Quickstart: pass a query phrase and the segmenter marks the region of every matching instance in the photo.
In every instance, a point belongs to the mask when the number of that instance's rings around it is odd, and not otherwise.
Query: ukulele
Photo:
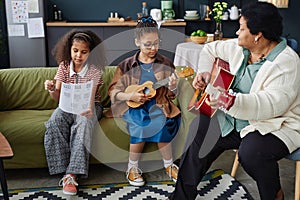
[[[217,57],[213,64],[213,67],[211,73],[211,77],[209,85],[209,89],[213,88],[211,86],[215,87],[214,88],[218,87],[218,86],[222,88],[226,91],[228,91],[234,79],[234,75],[232,75],[229,71],[229,63]],[[205,101],[209,98],[210,94],[205,91],[201,91],[198,89],[196,89],[188,105],[187,109],[190,111],[198,113],[200,112],[208,116],[212,117],[215,113],[217,109],[214,109],[209,106]],[[230,101],[229,97],[228,99],[224,98],[223,100],[226,101]]]
[[[169,77],[162,80],[155,83],[154,83],[151,81],[147,81],[140,85],[136,85],[136,84],[128,86],[125,90],[124,92],[127,93],[137,92],[138,91],[146,95],[147,95],[148,98],[153,98],[156,94],[156,90],[161,87],[169,84]],[[185,69],[182,70],[174,73],[177,78],[186,78],[190,76],[194,75],[194,70],[190,67],[186,66]],[[144,103],[142,103],[129,100],[125,102],[127,103],[127,105],[133,108],[136,108],[143,104]]]

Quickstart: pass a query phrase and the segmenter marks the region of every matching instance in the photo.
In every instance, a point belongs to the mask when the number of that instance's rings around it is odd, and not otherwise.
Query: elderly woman
[[[186,150],[182,157],[175,190],[169,199],[195,199],[197,195],[197,186],[211,165],[225,150],[234,149],[239,149],[239,160],[246,172],[256,181],[260,196],[262,200],[283,199],[283,193],[280,182],[278,161],[300,147],[300,63],[298,55],[287,45],[286,40],[281,38],[282,30],[282,18],[274,5],[264,2],[257,2],[249,4],[242,8],[242,14],[239,21],[240,27],[237,32],[238,40],[218,41],[207,44],[201,53],[200,60],[201,65],[193,82],[194,89],[204,89],[210,79],[213,62],[218,57],[228,62],[230,66],[230,72],[236,76],[230,87],[236,94],[227,106],[223,106],[212,118],[203,114],[199,115],[191,126],[189,135],[193,138],[186,146]],[[213,108],[220,108],[222,100],[212,96],[206,103]],[[224,95],[228,92],[220,88],[216,88]]]

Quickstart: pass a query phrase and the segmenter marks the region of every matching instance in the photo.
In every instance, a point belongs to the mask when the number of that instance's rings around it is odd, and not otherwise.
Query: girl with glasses
[[[136,186],[143,186],[145,182],[142,176],[142,172],[139,166],[139,159],[146,142],[152,142],[157,143],[158,148],[162,156],[165,169],[170,178],[176,181],[178,168],[173,162],[171,142],[178,130],[180,125],[180,110],[172,101],[176,96],[176,90],[177,80],[174,74],[175,68],[171,60],[158,53],[160,40],[160,36],[156,21],[149,17],[144,17],[139,20],[134,32],[134,37],[135,43],[139,50],[135,55],[126,59],[119,64],[108,91],[112,102],[112,112],[114,116],[122,116],[123,120],[127,123],[127,129],[130,135],[130,140],[129,159],[126,177],[130,184]],[[152,84],[164,79],[168,80],[167,84],[155,90],[155,95],[150,95],[147,91],[154,88],[142,87],[127,93],[128,86],[135,85],[140,86],[150,80]],[[132,108],[128,101],[138,105]]]

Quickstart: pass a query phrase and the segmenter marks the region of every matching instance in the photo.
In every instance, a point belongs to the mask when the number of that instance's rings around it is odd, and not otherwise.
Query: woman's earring
[[[258,42],[258,38],[255,38],[254,43],[255,44],[259,43]]]

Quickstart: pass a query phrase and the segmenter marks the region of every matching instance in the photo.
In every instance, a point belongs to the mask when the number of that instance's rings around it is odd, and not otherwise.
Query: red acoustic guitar
[[[216,59],[214,63],[211,73],[211,75],[210,84],[215,87],[220,87],[228,91],[234,79],[234,75],[232,75],[229,71],[229,63],[221,59],[217,58]],[[209,99],[209,94],[206,93],[208,92],[198,90],[195,90],[194,94],[189,103],[187,109],[190,111],[196,112],[200,112],[206,115],[211,117],[215,114],[216,110],[216,109],[211,108],[204,100]]]

